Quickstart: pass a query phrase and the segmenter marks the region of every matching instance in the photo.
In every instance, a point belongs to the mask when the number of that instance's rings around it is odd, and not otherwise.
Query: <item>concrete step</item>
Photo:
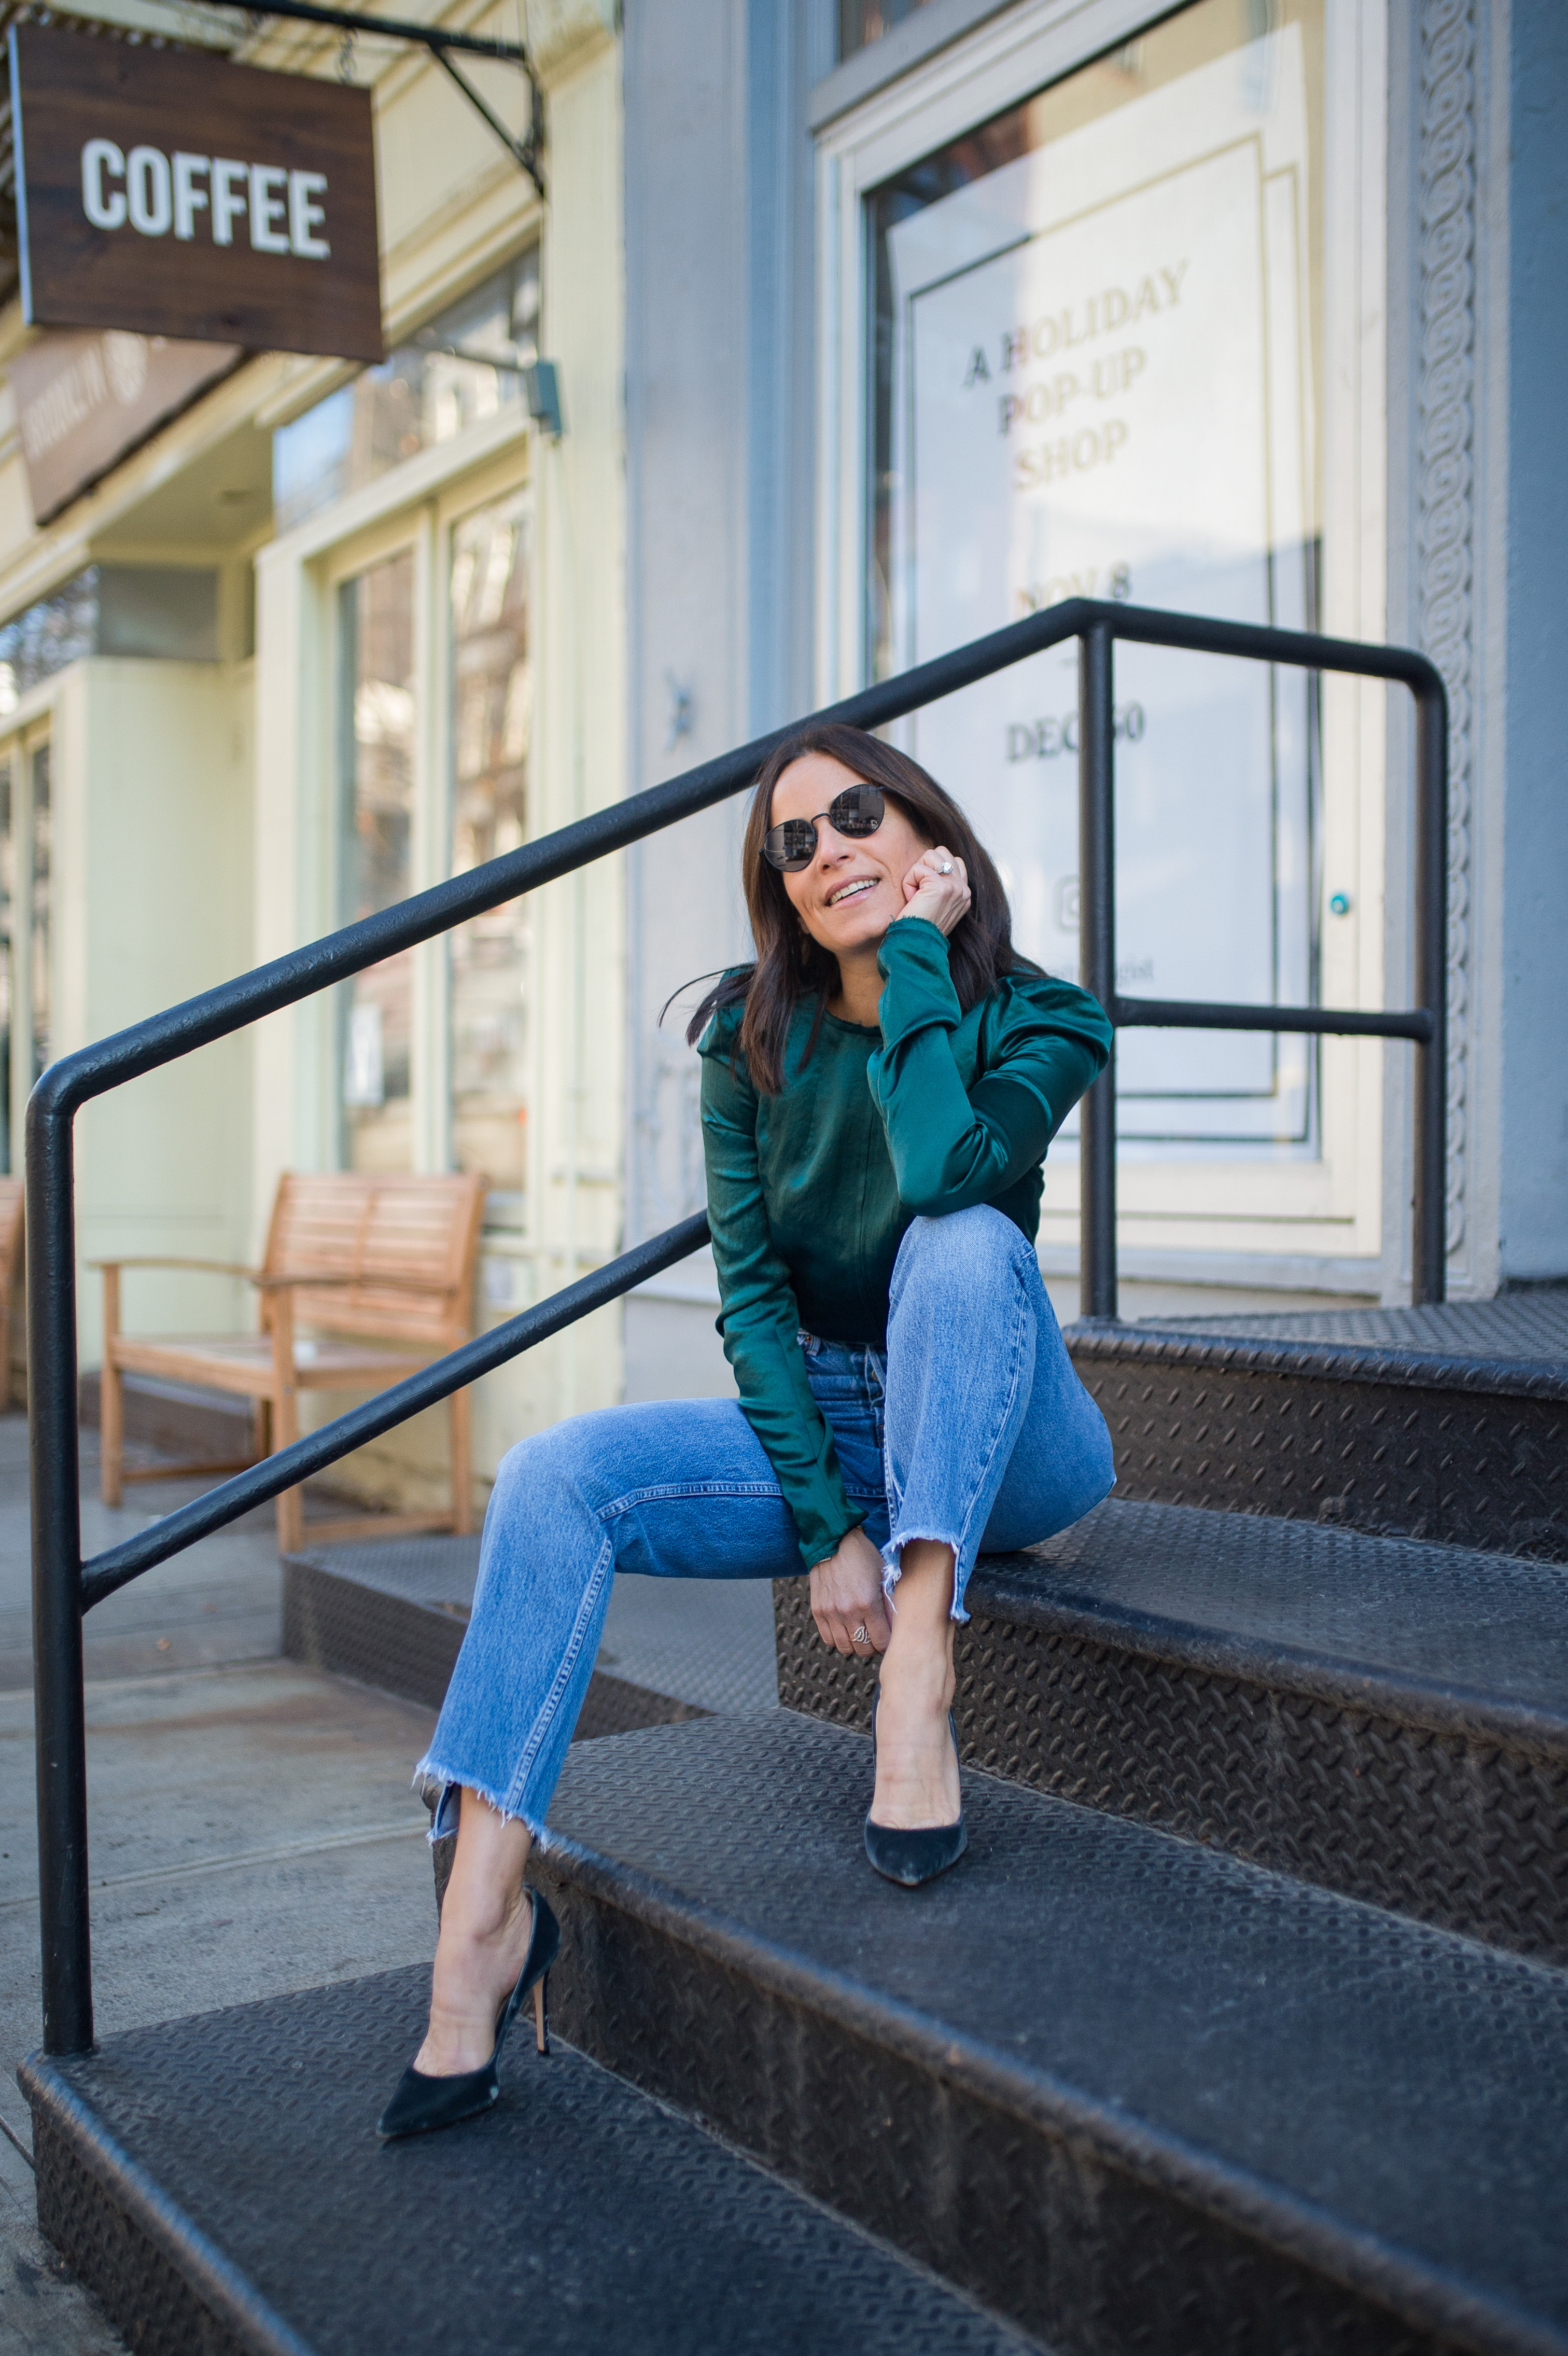
[[[286,1656],[435,1708],[442,1702],[467,1624],[478,1566],[480,1538],[437,1536],[323,1546],[283,1558],[283,1650]],[[713,1708],[774,1702],[772,1630],[760,1598],[714,1594],[707,1582],[638,1580],[619,1581],[574,1739],[584,1740],[648,1725],[677,1722]],[[692,1629],[689,1589],[702,1590],[700,1619]]]
[[[960,1741],[965,1759],[1036,1788],[1179,1833],[1305,1879],[1549,1962],[1568,1963],[1568,1572],[1557,1566],[1282,1520],[1111,1500],[1062,1537],[1019,1556],[983,1558],[968,1590],[972,1622],[958,1636]],[[774,1593],[783,1702],[856,1730],[867,1727],[875,1669],[827,1652],[816,1636],[801,1582],[779,1582]]]
[[[1430,1308],[1072,1326],[1065,1333],[1077,1371],[1105,1413],[1115,1448],[1119,1494],[1126,1498],[1307,1519],[1552,1560],[1568,1560],[1568,1287],[1541,1287],[1485,1301]]]
[[[620,2349],[651,2356],[1022,2356],[1030,2342],[923,2269],[559,2040],[547,2061],[521,2036],[504,2058],[502,2102],[466,2128],[383,2148],[373,2123],[421,2033],[429,1975],[421,1967],[125,2033],[80,2062],[24,2064],[22,2083],[33,2109],[40,2225],[143,2356],[412,2356],[442,2350],[592,2356]]]
[[[1568,2165],[1568,1976],[1263,1870],[1210,1848],[978,1773],[965,1776],[971,1847],[952,1874],[912,1894],[873,1878],[859,1849],[872,1759],[865,1737],[785,1712],[635,1732],[572,1751],[550,1815],[556,1841],[539,1869],[563,1921],[554,1999],[564,2034],[612,2070],[677,2105],[1064,2351],[1299,2352],[1568,2351],[1568,2247],[1562,2232],[1562,2186]]]

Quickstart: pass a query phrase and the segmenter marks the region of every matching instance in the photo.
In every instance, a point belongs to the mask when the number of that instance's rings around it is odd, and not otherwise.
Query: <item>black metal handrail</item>
[[[1115,1023],[1403,1037],[1415,1043],[1417,1117],[1413,1235],[1413,1299],[1442,1300],[1445,1265],[1446,700],[1441,676],[1423,656],[1407,650],[1088,600],[1071,600],[852,696],[816,716],[872,730],[1074,637],[1080,644],[1081,976]],[[93,2042],[81,1617],[119,1586],[699,1248],[709,1235],[705,1213],[682,1222],[85,1563],[80,1551],[73,1118],[85,1102],[744,789],[787,730],[784,728],[51,1064],[33,1090],[27,1115],[27,1230],[33,1591],[44,2046],[51,2055],[86,2051]],[[1115,638],[1403,683],[1416,705],[1415,1009],[1390,1013],[1127,1000],[1115,991],[1113,645]],[[1115,1317],[1115,1058],[1084,1099],[1081,1143],[1083,1313]]]

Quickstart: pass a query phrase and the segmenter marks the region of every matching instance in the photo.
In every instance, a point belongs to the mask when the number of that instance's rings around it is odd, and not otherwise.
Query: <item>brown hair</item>
[[[756,782],[742,849],[742,880],[757,956],[754,965],[728,973],[702,1000],[687,1030],[688,1044],[695,1044],[715,1012],[743,1000],[745,1008],[737,1045],[756,1087],[771,1096],[782,1088],[784,1047],[800,999],[814,993],[819,1001],[805,1055],[810,1055],[827,1001],[837,985],[837,960],[806,934],[788,897],[783,874],[763,856],[774,787],[785,769],[807,754],[827,755],[897,801],[927,843],[942,842],[965,862],[972,906],[949,937],[950,971],[961,1009],[965,1012],[990,994],[999,975],[1014,969],[1036,969],[1012,948],[1008,904],[997,869],[958,805],[921,766],[882,740],[840,723],[816,723],[794,731],[771,754]]]

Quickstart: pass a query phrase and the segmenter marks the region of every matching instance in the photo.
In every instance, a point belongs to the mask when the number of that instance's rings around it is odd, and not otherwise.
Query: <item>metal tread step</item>
[[[1276,1519],[1110,1500],[1061,1537],[1019,1556],[982,1558],[968,1590],[973,1621],[957,1637],[959,1737],[965,1759],[1031,1786],[1159,1826],[1349,1895],[1554,1963],[1568,1963],[1568,1576],[1559,1566]],[[795,1581],[775,1587],[782,1700],[856,1730],[866,1727],[875,1668],[825,1651]]]
[[[539,1865],[567,1933],[556,1997],[566,2033],[610,2067],[703,2117],[835,2207],[896,2240],[1062,2351],[1558,2351],[1568,2350],[1568,2254],[1560,2227],[1568,2146],[1568,1975],[1414,1924],[1156,1831],[977,1774],[965,1778],[971,1847],[951,1875],[913,1894],[876,1880],[859,1849],[871,1755],[865,1738],[785,1712],[637,1732],[571,1753],[550,1815],[555,1845]]]
[[[1531,1347],[1525,1337],[1472,1323],[1446,1329],[1437,1323],[1445,1312],[1436,1310],[1203,1320],[1143,1321],[1134,1324],[1080,1322],[1063,1330],[1074,1355],[1160,1364],[1253,1366],[1275,1372],[1328,1372],[1351,1380],[1568,1401],[1568,1344]]]
[[[1488,1301],[1458,1301],[1432,1305],[1242,1313],[1147,1321],[1139,1330],[1164,1330],[1202,1337],[1216,1334],[1235,1339],[1325,1342],[1367,1351],[1467,1359],[1487,1366],[1525,1363],[1542,1376],[1555,1368],[1568,1376],[1568,1284],[1531,1285]]]
[[[283,1560],[283,1650],[287,1657],[439,1708],[467,1626],[478,1569],[481,1538],[442,1535],[305,1547]],[[765,1596],[742,1591],[746,1583],[637,1578],[617,1580],[575,1739],[587,1739],[722,1709],[774,1706],[777,1697],[771,1612]]]
[[[1530,1294],[1431,1308],[1124,1324],[1079,1323],[1064,1330],[1074,1365],[1108,1419],[1123,1497],[1309,1519],[1553,1560],[1568,1559],[1568,1291],[1543,1302]]]
[[[503,2061],[503,2098],[490,2115],[463,2129],[383,2148],[372,2132],[377,2113],[421,2037],[430,1979],[424,1968],[386,1974],[117,2036],[83,2061],[25,2063],[20,2078],[34,2112],[40,2223],[138,2351],[226,2356],[424,2356],[440,2348],[589,2356],[621,2348],[653,2356],[730,2356],[739,2351],[816,2356],[1023,2356],[1031,2342],[905,2257],[560,2041],[545,2062],[521,2036]]]
[[[1125,1637],[1164,1658],[1222,1674],[1288,1684],[1349,1708],[1369,1708],[1440,1730],[1525,1742],[1568,1762],[1568,1569],[1485,1552],[1274,1518],[1111,1501],[1044,1546],[985,1561],[976,1591],[992,1615],[1061,1633]]]

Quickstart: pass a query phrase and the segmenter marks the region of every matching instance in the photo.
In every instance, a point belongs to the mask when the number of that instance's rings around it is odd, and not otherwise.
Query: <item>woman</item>
[[[388,2137],[454,2123],[489,2106],[506,2029],[530,1988],[543,2049],[543,1982],[559,1941],[552,1915],[523,1880],[592,1671],[614,1570],[764,1579],[807,1574],[817,1632],[844,1655],[881,1656],[867,1857],[889,1879],[910,1887],[953,1865],[965,1844],[952,1708],[954,1631],[977,1551],[1039,1542],[1083,1515],[1113,1485],[1109,1435],[1065,1354],[1033,1254],[1047,1144],[1108,1055],[1109,1026],[1094,1001],[1017,955],[999,876],[956,805],[914,762],[843,725],[815,725],[785,741],[759,776],[742,856],[757,963],[725,977],[698,1012],[709,1201],[724,1339],[741,1398],[625,1406],[575,1418],[513,1449],[501,1465],[486,1517],[474,1613],[420,1780],[436,1802],[435,1833],[458,1827],[435,1962],[428,2035],[379,2124]]]

